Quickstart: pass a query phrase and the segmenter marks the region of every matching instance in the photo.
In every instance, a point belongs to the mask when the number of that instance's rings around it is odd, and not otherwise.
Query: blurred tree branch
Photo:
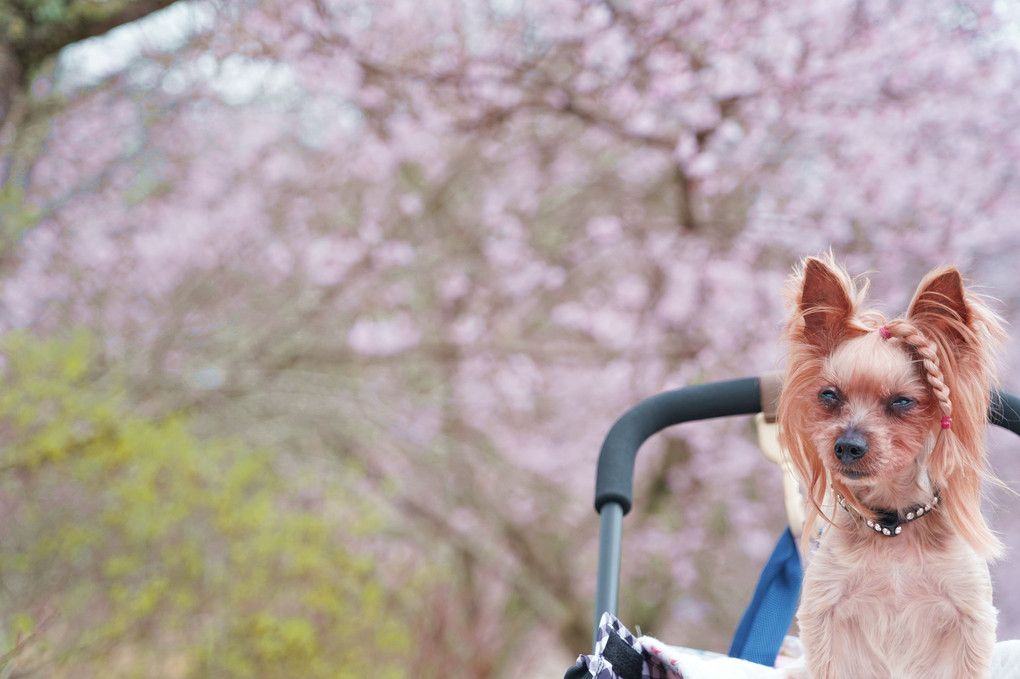
[[[0,12],[10,18],[0,23],[1,37],[13,46],[26,73],[44,60],[70,44],[101,35],[122,25],[135,21],[172,4],[179,0],[109,0],[105,2],[96,2],[92,0],[67,0],[51,1],[29,0],[4,0],[0,5]]]
[[[47,60],[69,45],[104,34],[115,28],[141,19],[178,1],[174,0],[112,0],[105,2],[90,0],[0,0],[0,142],[3,156],[8,155],[3,140],[17,135],[3,132],[8,123],[16,127],[20,122],[17,112],[23,108],[18,102],[25,94],[35,71]],[[0,157],[4,171],[1,185],[6,184],[9,158]]]

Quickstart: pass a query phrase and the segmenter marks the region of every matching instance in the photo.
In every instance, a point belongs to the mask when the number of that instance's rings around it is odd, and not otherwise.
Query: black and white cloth
[[[715,653],[668,645],[650,636],[636,637],[613,616],[607,613],[602,618],[597,632],[596,653],[579,657],[577,666],[586,668],[589,675],[594,679],[775,679],[779,673],[773,668]]]

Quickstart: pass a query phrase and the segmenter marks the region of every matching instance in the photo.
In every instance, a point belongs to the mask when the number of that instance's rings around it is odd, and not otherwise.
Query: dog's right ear
[[[817,348],[827,354],[840,339],[855,311],[853,284],[848,274],[835,265],[810,256],[804,262],[800,297],[798,303],[798,310],[803,320],[803,341]]]

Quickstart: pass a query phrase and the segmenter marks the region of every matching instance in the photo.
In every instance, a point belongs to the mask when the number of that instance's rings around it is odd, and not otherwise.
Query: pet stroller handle
[[[753,377],[689,386],[662,393],[644,400],[623,414],[611,428],[604,441],[599,456],[596,480],[595,507],[600,516],[599,554],[594,627],[596,634],[603,612],[617,615],[622,537],[622,518],[632,507],[634,465],[638,449],[652,435],[670,426],[684,422],[728,416],[754,414],[762,411],[761,377]]]
[[[634,465],[639,447],[652,435],[670,426],[690,421],[740,415],[750,415],[764,411],[773,414],[780,387],[780,376],[773,374],[683,387],[648,398],[624,413],[611,428],[602,445],[597,468],[595,507],[600,516],[599,557],[594,627],[596,634],[603,612],[617,615],[622,536],[622,518],[632,507]],[[992,393],[988,421],[1020,435],[1020,397],[997,390]]]

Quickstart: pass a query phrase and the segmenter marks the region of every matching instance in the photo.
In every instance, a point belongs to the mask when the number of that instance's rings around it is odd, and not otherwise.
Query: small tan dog
[[[789,363],[778,411],[781,441],[789,452],[808,496],[806,536],[820,517],[829,523],[806,570],[798,619],[807,665],[793,675],[815,679],[987,679],[995,640],[996,619],[988,564],[1002,549],[980,512],[980,494],[986,456],[983,441],[996,352],[1004,338],[1000,321],[984,302],[966,291],[956,268],[937,268],[922,279],[904,318],[887,320],[877,313],[860,311],[866,291],[829,257],[807,259],[790,280],[791,313],[785,332]]]

